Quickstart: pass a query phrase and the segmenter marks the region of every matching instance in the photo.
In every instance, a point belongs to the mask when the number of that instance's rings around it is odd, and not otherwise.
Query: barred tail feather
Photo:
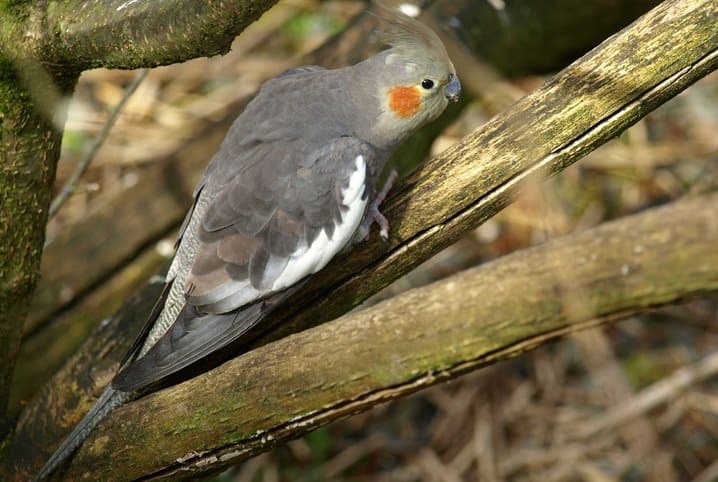
[[[121,405],[130,400],[133,394],[115,390],[110,384],[104,391],[83,419],[79,422],[47,461],[33,481],[38,482],[45,479],[78,449],[92,431],[108,414]]]

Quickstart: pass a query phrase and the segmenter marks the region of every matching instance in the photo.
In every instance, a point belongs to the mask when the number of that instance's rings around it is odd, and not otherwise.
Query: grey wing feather
[[[356,158],[361,155],[368,163],[378,155],[373,147],[354,137],[346,136],[329,140],[312,151],[304,153],[293,142],[271,143],[256,151],[266,156],[267,161],[253,164],[237,178],[224,184],[204,214],[199,233],[200,244],[186,283],[186,300],[206,312],[221,313],[229,311],[271,293],[271,288],[282,273],[292,255],[311,244],[322,230],[331,238],[337,225],[341,222],[343,209],[341,191],[356,168]]]
[[[171,288],[171,283],[165,283],[163,289],[155,303],[143,326],[130,347],[127,351],[120,363],[120,368],[132,360],[133,357],[139,353],[147,336],[164,306]]]
[[[197,201],[204,186],[205,180],[203,177],[195,188],[193,195],[193,202],[184,219],[179,229],[175,243],[175,249],[177,249],[195,211]]]
[[[273,292],[270,288],[299,243],[310,243],[320,230],[331,231],[336,221],[341,219],[341,198],[337,195],[348,181],[357,155],[374,156],[374,149],[356,138],[346,137],[334,140],[318,150],[311,165],[316,171],[302,180],[300,175],[289,185],[284,181],[274,182],[263,172],[256,172],[264,167],[261,163],[247,170],[235,181],[226,183],[205,212],[199,233],[200,243],[188,281],[187,302],[171,327],[145,355],[122,369],[113,381],[113,386],[120,391],[136,391],[177,372],[240,338],[261,321],[266,314],[302,285],[302,281],[282,291]],[[249,289],[253,290],[253,299],[238,306],[229,305]],[[286,169],[276,167],[277,179],[286,178]],[[241,176],[257,181],[250,190],[251,183],[242,182]]]
[[[119,371],[112,382],[112,387],[116,390],[124,392],[133,392],[140,390],[173,374],[237,340],[260,321],[268,312],[297,290],[301,284],[267,299],[227,314],[204,314],[197,311],[196,307],[186,304],[174,324],[143,357]]]

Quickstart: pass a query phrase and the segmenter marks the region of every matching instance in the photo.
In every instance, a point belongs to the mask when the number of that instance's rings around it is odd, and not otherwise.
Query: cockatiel
[[[133,398],[136,393],[237,340],[260,321],[264,315],[351,243],[366,237],[373,222],[377,222],[385,239],[389,225],[378,209],[386,191],[376,192],[375,183],[392,151],[411,133],[443,112],[449,101],[458,99],[461,87],[454,68],[439,38],[428,28],[408,16],[380,7],[385,42],[391,47],[355,65],[334,70],[313,66],[294,68],[267,82],[233,124],[194,192],[195,201],[181,229],[176,253],[167,275],[165,293],[148,321],[146,336],[140,336],[112,382],[42,469],[37,479],[45,478],[76,449],[108,412]]]

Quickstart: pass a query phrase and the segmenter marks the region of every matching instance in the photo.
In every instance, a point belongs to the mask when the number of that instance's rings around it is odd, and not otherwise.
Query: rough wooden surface
[[[716,67],[718,42],[718,6],[712,1],[673,0],[665,3],[573,65],[535,92],[412,176],[389,201],[386,209],[394,228],[388,246],[374,239],[329,267],[300,295],[303,300],[292,305],[303,310],[293,321],[274,331],[270,339],[325,320],[340,314],[443,247],[464,232],[499,210],[526,178],[549,174],[565,167]],[[97,340],[92,340],[28,409],[18,426],[18,439],[35,446],[36,452],[21,451],[20,455],[33,460],[15,460],[23,467],[37,466],[46,452],[87,408],[87,403],[108,376],[99,374],[94,383],[81,387],[77,382],[77,374],[94,371],[91,354],[97,352]],[[226,436],[208,427],[206,434],[191,418],[171,420],[175,424],[167,440],[182,447],[184,437],[196,444],[195,432],[207,435],[206,442],[192,448],[206,447],[214,435],[220,446]],[[89,452],[102,454],[101,444],[118,448],[123,438],[114,439],[102,426],[99,441]],[[216,370],[190,383],[215,385]],[[247,383],[269,383],[237,374],[233,381],[245,387]],[[148,441],[139,433],[128,445],[146,448]],[[85,400],[68,411],[69,402],[58,408],[53,400]],[[74,467],[81,467],[90,455],[86,446]],[[520,333],[523,327],[504,323],[506,332]],[[157,425],[163,424],[158,407],[154,412]],[[194,399],[214,399],[213,392],[201,397],[194,393]],[[263,356],[281,358],[281,351],[273,355],[265,350]],[[275,318],[296,314],[290,309]],[[317,330],[312,335],[321,339],[323,331]],[[692,258],[687,256],[680,260],[690,265]],[[128,415],[133,403],[120,412]],[[234,422],[221,418],[217,425]],[[264,420],[259,411],[252,416]],[[351,343],[358,350],[367,348]],[[330,356],[321,356],[325,364]],[[417,331],[416,337],[428,336]],[[271,386],[281,383],[272,379]]]
[[[165,65],[198,57],[215,55],[228,51],[234,38],[277,0],[230,0],[219,2],[198,2],[194,0],[167,0],[160,2],[152,2],[125,0],[108,0],[101,2],[86,0],[64,0],[38,3],[29,10],[31,14],[41,15],[46,24],[49,35],[43,38],[46,54],[58,62],[64,60],[83,70],[100,67],[115,68],[135,68]]]
[[[120,408],[92,436],[74,459],[65,480],[129,480],[152,474],[151,478],[185,479],[237,462],[338,418],[364,410],[381,401],[399,397],[489,363],[515,355],[562,334],[627,315],[640,310],[718,288],[718,195],[711,195],[652,210],[517,253],[434,284],[411,291],[363,311],[289,337],[234,359],[210,373]]]
[[[32,93],[24,83],[24,77],[36,74],[35,66],[16,67],[13,60],[3,58],[3,47],[0,43],[0,418],[4,416],[15,359],[21,340],[22,322],[26,315],[33,290],[39,276],[40,251],[45,239],[44,229],[55,170],[54,160],[60,154],[61,133],[44,111],[33,102]],[[45,77],[39,74],[38,83],[54,88],[51,83],[45,84]]]

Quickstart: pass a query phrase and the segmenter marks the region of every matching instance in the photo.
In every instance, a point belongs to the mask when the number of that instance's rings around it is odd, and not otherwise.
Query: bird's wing
[[[192,206],[188,211],[178,232],[175,248],[178,247],[189,223],[193,216],[197,200],[202,190],[213,173],[212,169],[208,169],[195,187],[193,194],[194,201]],[[299,74],[321,72],[326,70],[325,68],[317,65],[305,65],[288,69],[278,75],[275,79],[280,79]],[[240,163],[234,167],[242,172],[244,165]],[[291,81],[287,82],[287,79],[279,85],[287,85],[291,88]],[[233,172],[231,177],[235,176],[238,172]],[[242,122],[238,122],[236,126],[241,126]],[[267,138],[267,133],[260,137]],[[272,118],[271,112],[268,117]]]
[[[364,215],[371,191],[370,166],[376,153],[371,146],[354,137],[340,137],[329,142],[304,159],[277,163],[269,161],[254,164],[236,178],[224,184],[204,213],[198,238],[199,244],[186,285],[186,305],[172,326],[145,355],[122,369],[113,382],[114,388],[124,391],[137,390],[168,376],[236,340],[258,323],[267,312],[283,300],[304,278],[320,269],[350,242]]]
[[[225,313],[288,287],[306,276],[319,270],[350,241],[364,214],[370,192],[366,186],[373,183],[368,168],[376,154],[371,146],[356,138],[347,136],[334,139],[299,160],[290,155],[281,162],[256,163],[220,190],[203,216],[199,234],[199,247],[186,283],[186,300],[207,313]]]
[[[144,356],[132,362],[120,370],[112,381],[112,386],[115,390],[123,392],[133,392],[141,390],[174,374],[215,352],[238,340],[252,328],[270,311],[296,291],[304,282],[300,282],[292,287],[230,313],[220,314],[208,314],[199,312],[195,306],[186,303],[171,327]]]

